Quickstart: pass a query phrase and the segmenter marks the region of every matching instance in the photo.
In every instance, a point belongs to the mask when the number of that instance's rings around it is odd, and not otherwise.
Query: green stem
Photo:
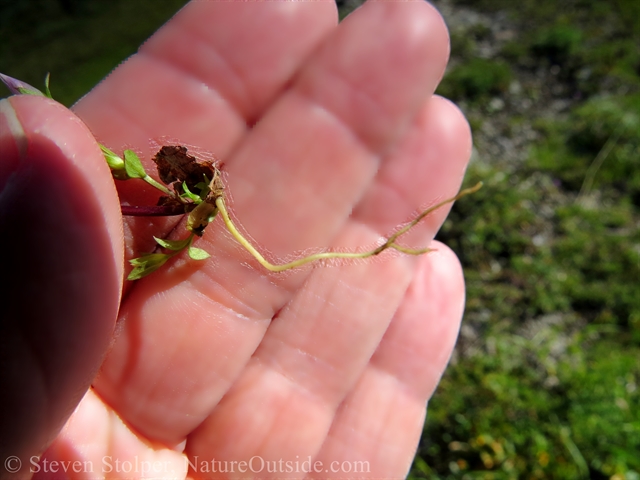
[[[402,235],[406,233],[429,214],[445,205],[453,202],[464,196],[473,193],[482,187],[482,181],[472,187],[461,191],[455,196],[438,203],[423,212],[411,222],[387,239],[385,243],[373,250],[365,252],[322,252],[303,257],[284,264],[274,264],[265,259],[263,255],[240,233],[229,216],[223,197],[218,197],[215,202],[218,209],[228,230],[237,241],[265,268],[274,272],[279,272],[298,267],[322,259],[342,258],[353,259],[362,259],[377,255],[390,248],[411,255],[421,255],[432,250],[428,248],[412,249],[398,245],[395,241]]]
[[[148,175],[147,175],[141,179],[145,181],[145,182],[159,190],[165,194],[171,197],[176,199],[181,200],[175,193],[170,190],[163,185],[158,182],[150,176]]]

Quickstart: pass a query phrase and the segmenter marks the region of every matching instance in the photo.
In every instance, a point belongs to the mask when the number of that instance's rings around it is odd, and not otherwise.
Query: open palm
[[[65,419],[90,381],[93,385],[39,463],[41,477],[61,475],[42,468],[44,460],[92,462],[93,473],[67,471],[66,478],[122,477],[285,478],[400,478],[407,474],[422,429],[426,403],[438,382],[454,344],[465,297],[462,276],[455,256],[441,244],[429,255],[414,257],[388,252],[372,260],[330,262],[277,274],[266,272],[215,220],[196,245],[213,255],[203,263],[181,256],[140,282],[125,282],[114,335],[114,319],[123,275],[118,200],[94,140],[64,109],[41,98],[14,97],[10,101],[28,136],[38,121],[48,124],[59,148],[82,152],[81,180],[87,184],[82,201],[102,213],[91,226],[97,239],[86,253],[74,246],[76,267],[90,272],[80,287],[66,290],[67,303],[52,315],[81,318],[61,334],[71,352],[61,383],[50,383],[49,429]],[[437,12],[425,2],[371,2],[338,25],[334,2],[221,2],[193,1],[73,109],[97,139],[117,153],[128,147],[138,151],[150,173],[152,156],[161,144],[186,144],[194,154],[212,154],[222,162],[231,214],[254,244],[272,261],[281,262],[312,251],[370,248],[424,207],[455,194],[461,183],[471,144],[467,123],[454,105],[432,94],[445,69],[448,53],[447,31]],[[124,253],[127,260],[153,248],[152,236],[178,238],[185,232],[179,219],[124,218]],[[158,193],[139,181],[117,182],[120,203],[154,205]],[[428,217],[404,241],[413,248],[428,245],[447,213],[444,208]],[[49,291],[63,287],[52,278]],[[111,259],[95,261],[96,252]]]

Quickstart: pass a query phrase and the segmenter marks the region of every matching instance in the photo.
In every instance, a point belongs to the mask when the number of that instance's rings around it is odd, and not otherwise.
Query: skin
[[[123,260],[152,249],[152,235],[179,239],[185,231],[175,218],[125,218],[123,230],[118,203],[153,205],[158,193],[139,181],[117,182],[119,198],[94,137],[116,152],[133,147],[152,172],[151,158],[160,144],[185,144],[197,155],[212,152],[222,161],[230,214],[268,259],[279,263],[313,251],[370,248],[421,209],[457,193],[471,150],[470,130],[462,114],[450,102],[432,95],[447,65],[448,31],[438,13],[424,2],[371,2],[338,25],[334,2],[309,2],[192,2],[70,111],[43,97],[14,96],[0,103],[0,182],[0,227],[4,233],[4,278],[14,279],[0,294],[7,313],[0,322],[1,400],[0,454],[21,456],[24,469],[2,477],[30,477],[31,457],[45,450],[36,478],[140,478],[145,460],[156,478],[345,478],[404,478],[413,459],[429,400],[451,355],[464,305],[464,285],[460,265],[450,249],[433,241],[436,251],[417,258],[388,252],[371,260],[330,262],[281,273],[268,273],[237,244],[217,219],[196,244],[213,255],[203,263],[182,256],[138,283],[124,282]],[[275,472],[261,471],[211,472],[211,460],[248,461],[253,457],[286,465]],[[410,247],[427,246],[448,213],[445,207],[429,216],[403,240]],[[329,472],[333,462],[369,462],[365,473]],[[281,469],[308,459],[322,462],[322,472],[307,474]],[[93,473],[66,471],[52,461],[77,461],[93,466]],[[138,468],[124,473],[121,466],[138,459]]]

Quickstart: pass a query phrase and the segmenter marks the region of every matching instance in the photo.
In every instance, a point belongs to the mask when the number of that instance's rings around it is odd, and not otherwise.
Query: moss
[[[583,39],[581,30],[572,25],[558,24],[548,28],[543,28],[537,33],[536,37],[531,46],[532,53],[536,56],[547,59],[552,64],[564,65],[570,61],[578,53],[580,45]]]
[[[456,56],[456,58],[467,59],[472,57],[475,49],[475,44],[473,40],[470,35],[468,35],[466,31],[460,31],[456,32],[451,32],[450,36],[451,54]]]
[[[566,336],[558,326],[547,326],[528,339],[518,336],[501,335],[487,339],[493,349],[466,356],[448,370],[440,387],[441,394],[430,403],[431,423],[427,423],[424,438],[432,441],[422,443],[419,449],[423,462],[414,468],[411,478],[587,478],[591,475],[621,475],[640,470],[640,461],[635,453],[640,447],[640,430],[638,426],[639,397],[635,394],[640,378],[640,370],[633,358],[640,353],[638,349],[622,352],[613,349],[616,345],[591,331]],[[556,358],[559,347],[564,350],[562,359]]]
[[[439,237],[456,250],[466,270],[468,298],[465,320],[477,337],[461,337],[454,359],[429,407],[429,417],[411,478],[585,478],[591,475],[621,475],[640,471],[640,462],[634,452],[640,448],[639,367],[636,359],[640,353],[640,302],[636,293],[640,269],[640,215],[631,201],[583,206],[548,172],[529,169],[511,170],[475,162],[468,173],[470,183],[481,177],[486,187],[473,197],[456,204]]]
[[[478,58],[473,58],[469,62],[459,65],[448,71],[446,75],[438,89],[438,93],[456,101],[464,100],[477,101],[485,99],[489,96],[506,92],[513,77],[512,71],[508,64],[500,61],[495,61]]]
[[[640,94],[622,96],[613,96],[594,98],[575,107],[571,112],[567,120],[552,121],[545,125],[538,123],[538,129],[545,137],[535,148],[530,161],[530,165],[553,173],[570,191],[588,193],[595,188],[600,188],[604,195],[618,199],[622,195],[628,195],[636,205],[640,205],[640,170],[636,167],[640,153]]]

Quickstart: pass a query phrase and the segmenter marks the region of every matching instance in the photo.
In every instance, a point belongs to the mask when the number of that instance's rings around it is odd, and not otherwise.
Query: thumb
[[[84,124],[63,106],[43,97],[21,95],[0,101],[0,269],[4,282],[0,289],[0,392],[0,462],[0,477],[29,476],[29,457],[40,454],[55,437],[90,385],[110,342],[119,305],[123,270],[123,240],[118,198],[107,166],[95,140]]]

